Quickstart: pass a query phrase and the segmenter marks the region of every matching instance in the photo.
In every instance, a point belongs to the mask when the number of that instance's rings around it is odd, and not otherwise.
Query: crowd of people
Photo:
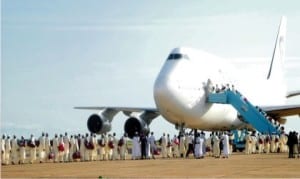
[[[298,139],[298,133],[294,132],[292,132],[288,135],[287,135],[283,133],[281,135],[271,134],[273,135],[265,134],[258,134],[257,136],[255,132],[251,134],[247,133],[245,137],[245,154],[252,154],[259,153],[257,154],[264,153],[284,153],[288,152],[292,153],[292,157],[289,158],[299,158],[299,153],[300,135]],[[294,134],[292,138],[291,134]]]
[[[47,133],[43,133],[37,140],[32,134],[28,140],[22,136],[18,140],[15,135],[12,137],[3,135],[1,139],[1,161],[2,165],[33,163],[56,162],[90,161],[103,160],[123,160],[130,159],[134,160],[143,159],[155,159],[156,157],[167,158],[189,158],[202,159],[205,157],[228,158],[233,150],[234,135],[230,132],[212,132],[207,138],[204,132],[196,132],[192,131],[189,133],[182,133],[172,137],[168,134],[164,134],[156,140],[153,131],[148,135],[140,134],[136,132],[131,140],[125,134],[118,139],[115,133],[107,135],[103,134],[98,137],[94,134],[76,135],[59,135],[55,134],[54,138],[50,139]],[[270,135],[247,133],[245,137],[245,154],[279,152],[289,152],[289,158],[299,158],[299,142],[298,133],[292,132],[288,135],[283,134],[279,136],[275,135]]]

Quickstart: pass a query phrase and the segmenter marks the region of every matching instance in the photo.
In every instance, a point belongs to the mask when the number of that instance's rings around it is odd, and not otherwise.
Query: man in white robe
[[[117,134],[113,133],[112,140],[114,147],[112,150],[112,160],[117,160],[118,158],[118,138],[117,140],[116,135]]]
[[[14,135],[12,140],[11,141],[11,158],[12,164],[16,164],[20,163],[18,162],[19,160],[18,153],[19,155],[18,148],[19,148],[17,142],[16,136]]]
[[[252,146],[251,144],[252,147],[251,152],[252,153],[254,154],[258,152],[256,150],[257,142],[257,136],[256,138],[255,134],[251,135]]]
[[[245,147],[245,154],[251,154],[252,152],[252,138],[248,132],[245,137],[245,142],[246,140]]]
[[[135,135],[132,140],[132,158],[133,160],[140,159],[141,157],[141,149],[140,142],[140,138],[137,131],[136,133],[135,131]]]
[[[30,145],[29,144],[30,152],[30,163],[32,164],[36,159],[36,145],[34,136],[31,134],[31,137],[29,141]]]
[[[80,151],[81,161],[85,161],[85,149],[86,151],[85,144],[85,139],[84,135],[82,135],[80,141]]]
[[[99,160],[107,160],[106,154],[106,150],[107,144],[108,143],[106,138],[105,134],[102,134],[99,142],[100,148],[100,156]]]
[[[73,138],[73,135],[70,135],[70,139],[69,140],[70,144],[69,149],[69,161],[72,162],[73,160],[73,155],[75,151],[76,153],[75,144],[76,146],[75,142],[75,138]]]
[[[26,159],[26,142],[23,136],[21,136],[21,138],[19,142],[19,155],[20,159],[19,157],[19,162],[20,164],[24,164]]]
[[[258,152],[259,154],[263,153],[264,149],[264,136],[263,135],[259,135],[258,138]]]
[[[11,147],[11,143],[10,136],[7,136],[6,140],[5,141],[5,158],[4,162],[5,160],[4,164],[7,165],[11,163],[10,159]]]
[[[276,135],[274,134],[271,135],[270,147],[270,151],[271,153],[275,153],[275,143]]]
[[[266,154],[267,152],[267,155],[270,151],[270,141],[271,139],[269,135],[267,135],[269,134],[265,135],[264,148]]]
[[[220,156],[220,141],[219,137],[215,134],[214,133],[212,137],[213,143],[213,155],[215,158],[219,158]]]
[[[177,158],[178,156],[179,158],[179,140],[175,134],[172,140],[173,155],[173,157]]]
[[[122,160],[126,160],[126,155],[128,146],[127,142],[128,144],[127,140],[127,136],[125,133],[121,138],[118,145],[119,145],[120,153],[120,159]]]
[[[287,144],[286,146],[287,142],[286,144],[287,140],[287,136],[283,133],[282,133],[279,138],[279,145],[280,151],[281,153],[286,152],[287,152]]]
[[[113,138],[111,134],[109,134],[108,137],[108,151],[107,152],[109,161],[110,160],[112,160],[113,150],[115,146],[114,145]]]
[[[97,142],[96,135],[95,134],[91,134],[91,144],[92,142],[91,146],[92,144],[91,155],[90,153],[91,157],[90,156],[91,160],[92,161],[96,161],[97,157]]]
[[[201,157],[202,159],[206,154],[206,144],[205,133],[202,131],[200,135],[201,141],[202,152]]]
[[[195,143],[194,151],[195,157],[196,159],[200,159],[200,153],[202,153],[202,147],[201,149],[202,146],[200,144],[200,138],[201,140],[200,135],[199,133],[196,134]]]
[[[85,150],[84,151],[84,160],[86,161],[90,161],[90,151],[92,151],[88,148],[88,144],[90,141],[89,135],[90,134],[86,133],[84,141]]]
[[[229,142],[229,138],[227,134],[225,132],[222,137],[223,141],[222,139],[223,145],[223,158],[228,158],[230,153]]]
[[[48,133],[46,133],[45,136],[45,158],[48,163],[49,159],[49,155],[52,150],[51,149],[50,139],[49,138]]]
[[[212,134],[210,134],[210,135],[205,142],[205,144],[208,150],[207,149],[208,156],[212,156]]]
[[[155,160],[155,156],[154,156],[157,149],[156,146],[155,141],[155,137],[153,132],[151,132],[151,134],[148,140],[149,140],[150,148],[150,152],[153,160],[154,158]]]
[[[46,149],[45,136],[43,132],[42,135],[39,139],[39,144],[38,148],[39,160],[40,163],[45,162],[45,147]]]
[[[59,149],[59,153],[58,158],[59,162],[64,162],[64,155],[65,145],[63,140],[63,136],[61,133],[60,136],[58,139]]]
[[[171,139],[169,134],[167,134],[167,139],[166,137],[167,141],[167,157],[170,158],[172,157],[172,144]]]
[[[65,136],[63,137],[64,149],[64,162],[69,162],[70,158],[69,159],[70,155],[70,144],[69,146],[70,142],[67,132],[65,132]]]
[[[54,162],[58,162],[59,160],[59,150],[58,149],[59,143],[57,134],[55,134],[55,136],[52,141],[53,141],[53,145],[52,143],[53,147],[52,145],[54,156]]]
[[[6,157],[5,148],[5,135],[3,134],[0,143],[1,141],[1,164],[5,164],[5,155]]]
[[[161,138],[161,146],[162,158],[166,158],[167,156],[167,139],[165,135],[165,133],[163,133],[163,136]]]

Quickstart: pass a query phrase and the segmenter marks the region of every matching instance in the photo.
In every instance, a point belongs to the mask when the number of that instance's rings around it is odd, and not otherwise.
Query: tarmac
[[[300,178],[300,158],[289,159],[287,153],[281,154],[258,154],[246,155],[243,153],[235,153],[228,158],[229,159],[207,157],[203,159],[192,159],[194,158],[184,159],[179,158],[177,159],[164,159],[158,158],[154,160],[128,160],[104,161],[82,162],[58,163],[39,163],[19,165],[10,165],[1,167],[1,178],[212,178],[282,178]]]

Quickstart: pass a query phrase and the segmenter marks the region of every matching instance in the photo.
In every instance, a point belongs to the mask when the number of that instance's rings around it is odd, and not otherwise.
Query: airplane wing
[[[143,113],[143,117],[147,120],[149,119],[153,119],[159,116],[160,115],[159,111],[155,108],[150,108],[144,107],[146,108],[138,107],[104,107],[90,106],[88,107],[74,107],[74,109],[91,110],[99,110],[103,112],[112,112],[112,116],[113,116],[117,113],[121,111],[127,116],[129,116],[134,112],[138,112]]]
[[[264,111],[269,115],[277,118],[278,117],[284,117],[294,115],[300,115],[300,104],[296,105],[290,105],[274,106],[269,106],[261,107],[263,111]]]
[[[124,113],[133,112],[150,112],[155,113],[159,115],[160,114],[158,110],[155,108],[149,108],[145,107],[147,108],[135,107],[100,107],[94,106],[91,106],[87,107],[74,107],[74,109],[91,110],[110,110],[123,111]]]

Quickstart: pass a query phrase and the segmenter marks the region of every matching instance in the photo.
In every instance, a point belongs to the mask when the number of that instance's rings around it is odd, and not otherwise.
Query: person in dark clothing
[[[186,158],[188,158],[189,154],[192,153],[194,154],[194,143],[193,145],[194,141],[194,140],[191,134],[189,135],[188,135],[186,140],[188,141],[188,148],[186,154]]]
[[[293,147],[294,143],[293,139],[294,141],[293,132],[289,132],[287,144],[289,149],[289,154],[288,158],[293,158],[294,153],[293,155]]]
[[[141,143],[141,159],[146,159],[147,157],[146,152],[147,154],[147,150],[145,149],[147,149],[146,145],[147,147],[147,143],[148,141],[146,135],[142,134],[140,139]]]
[[[295,130],[293,133],[293,158],[297,158],[299,153],[298,148],[298,134]]]

